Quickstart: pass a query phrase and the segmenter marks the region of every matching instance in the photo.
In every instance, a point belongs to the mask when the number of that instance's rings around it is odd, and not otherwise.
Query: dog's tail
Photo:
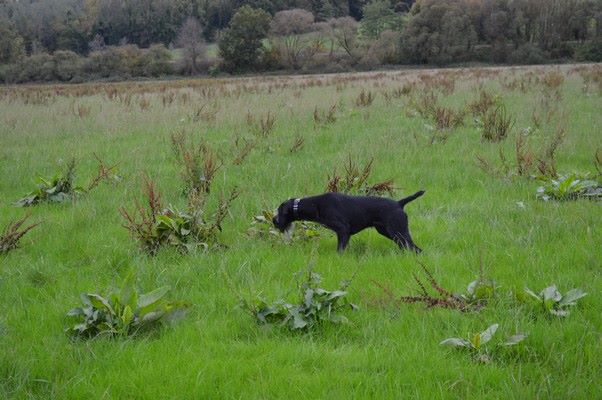
[[[416,199],[424,194],[426,192],[423,190],[417,192],[412,195],[402,199],[399,202],[398,200],[399,205],[403,208],[406,204]]]

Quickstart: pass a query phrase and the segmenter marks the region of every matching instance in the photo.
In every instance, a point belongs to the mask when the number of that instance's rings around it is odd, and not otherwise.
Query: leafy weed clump
[[[94,177],[86,188],[74,184],[76,172],[76,163],[75,159],[71,159],[67,164],[66,170],[62,175],[58,175],[51,179],[39,178],[39,182],[35,190],[29,193],[24,197],[15,203],[18,207],[24,207],[36,205],[42,203],[61,203],[66,201],[73,200],[78,196],[87,193],[96,187],[101,181],[110,177],[112,172],[117,165],[107,167],[101,159],[94,155],[99,163],[99,169],[97,175]],[[114,174],[112,178],[119,179]]]
[[[522,292],[517,292],[516,296],[519,301],[530,304],[542,310],[548,315],[559,317],[567,317],[570,313],[569,308],[575,306],[578,300],[586,296],[588,294],[579,288],[576,288],[570,290],[563,295],[558,291],[556,285],[552,285],[542,290],[538,295],[526,287]]]
[[[362,90],[358,96],[355,100],[355,105],[359,107],[369,107],[373,102],[376,96],[376,95],[371,92],[372,91],[367,91],[363,88]]]
[[[133,335],[156,328],[162,323],[183,317],[189,305],[182,302],[174,302],[166,301],[165,297],[171,288],[167,285],[144,294],[139,293],[135,288],[133,275],[129,275],[120,290],[111,292],[107,297],[96,293],[82,293],[80,297],[82,302],[82,306],[74,308],[68,312],[67,316],[76,319],[76,323],[65,330],[72,338],[91,338],[99,336],[107,336],[112,337]]]
[[[427,309],[437,307],[460,310],[464,312],[469,311],[476,311],[483,307],[490,300],[494,298],[496,292],[497,286],[495,282],[484,278],[482,268],[479,278],[468,285],[466,294],[456,294],[445,288],[436,280],[426,266],[420,263],[422,269],[430,286],[435,293],[431,293],[427,290],[427,286],[416,274],[412,274],[419,288],[420,293],[416,295],[402,296],[398,299],[400,303],[424,303]],[[379,287],[387,293],[390,297],[394,297],[393,293],[380,284],[376,283]]]
[[[62,175],[58,175],[51,179],[39,178],[39,182],[35,190],[29,193],[24,197],[16,202],[16,206],[25,207],[30,206],[45,202],[50,202],[59,203],[74,199],[78,195],[84,193],[85,189],[74,185],[74,181],[76,168],[76,161],[73,159],[67,163],[67,167],[65,171]]]
[[[468,104],[468,109],[472,114],[476,118],[484,118],[492,107],[500,104],[500,100],[499,96],[493,95],[486,91],[482,89],[479,93],[479,98],[476,100]]]
[[[556,178],[541,176],[537,178],[542,184],[537,190],[537,198],[545,201],[554,200],[561,201],[574,200],[582,198],[597,200],[602,200],[602,183],[590,178],[587,174],[582,176],[572,173],[573,174],[561,175]]]
[[[362,169],[352,158],[350,154],[347,162],[344,166],[344,175],[338,175],[335,167],[332,176],[328,176],[328,181],[326,187],[327,192],[339,192],[349,194],[374,195],[383,195],[386,193],[393,197],[394,190],[393,181],[389,180],[373,184],[368,184],[367,181],[372,171],[373,159],[369,160]]]
[[[331,124],[337,121],[336,113],[337,109],[337,104],[335,103],[329,107],[327,111],[319,110],[317,106],[314,109],[313,116],[314,128],[317,128],[318,126]]]
[[[183,132],[171,134],[171,139],[172,149],[178,162],[182,168],[181,175],[184,182],[183,193],[186,195],[191,194],[210,193],[211,184],[216,172],[220,169],[223,164],[217,157],[207,144],[200,142],[197,146],[192,140],[188,140],[186,136]]]
[[[282,299],[269,303],[262,299],[255,303],[250,303],[245,300],[241,300],[242,308],[248,312],[261,324],[275,324],[286,327],[291,331],[310,331],[326,323],[338,324],[347,323],[348,319],[340,312],[346,309],[356,310],[357,306],[348,302],[345,298],[350,281],[341,282],[339,289],[331,291],[318,287],[322,278],[309,267],[307,273],[306,281],[298,285],[299,296],[297,302],[289,303]]]
[[[495,108],[489,111],[484,115],[483,120],[482,134],[481,135],[483,141],[497,142],[501,141],[507,137],[515,122],[512,116],[509,115],[504,104],[500,104]]]
[[[188,211],[181,211],[172,206],[164,208],[161,203],[161,197],[152,181],[146,179],[145,186],[146,207],[142,205],[136,200],[134,212],[129,212],[123,207],[119,210],[126,222],[124,226],[149,254],[154,255],[161,246],[167,245],[172,246],[184,253],[200,247],[204,249],[221,246],[217,236],[231,203],[239,194],[238,190],[233,191],[227,199],[220,198],[217,208],[210,221],[206,219],[204,209],[205,197],[198,195],[189,197]]]
[[[0,254],[5,254],[12,250],[17,248],[19,244],[20,239],[27,233],[41,223],[39,222],[28,226],[23,228],[21,228],[25,222],[29,217],[29,215],[27,215],[21,219],[9,222],[9,223],[5,228],[0,236]]]
[[[496,332],[498,328],[498,324],[493,324],[483,331],[475,334],[467,338],[449,338],[440,342],[440,345],[447,345],[462,348],[468,350],[473,360],[484,363],[489,363],[500,350],[505,347],[515,346],[524,340],[529,335],[525,333],[518,333],[509,337],[504,341],[500,341],[493,347],[488,345]]]
[[[265,209],[261,214],[254,217],[250,227],[247,231],[248,236],[257,237],[265,239],[275,238],[280,238],[281,234],[273,225],[272,220],[274,216],[274,212]],[[291,242],[291,241],[300,240],[304,241],[317,239],[321,237],[322,227],[318,224],[307,221],[297,221],[295,227],[290,236],[285,236],[285,240]]]

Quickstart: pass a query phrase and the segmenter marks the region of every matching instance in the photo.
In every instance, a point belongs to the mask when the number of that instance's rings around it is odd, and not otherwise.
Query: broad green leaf
[[[571,306],[576,304],[576,301],[588,295],[587,294],[587,293],[582,290],[578,288],[576,288],[569,291],[563,296],[559,303],[560,308],[561,307],[566,306]]]
[[[88,292],[87,296],[93,306],[98,309],[103,309],[107,310],[110,314],[115,314],[113,309],[107,300],[103,297],[97,294],[89,293]]]
[[[465,347],[469,348],[472,347],[471,343],[468,341],[464,339],[460,338],[449,338],[440,342],[440,345],[447,345],[459,347]]]
[[[529,289],[527,288],[525,288],[524,291],[532,300],[536,300],[537,302],[541,302],[542,300],[542,298]]]
[[[339,298],[343,297],[348,293],[345,291],[335,290],[329,294],[327,299],[330,300],[336,299]]]
[[[67,314],[67,316],[84,316],[86,315],[83,309],[84,308],[78,307],[70,310]]]
[[[153,311],[148,313],[142,318],[142,322],[145,323],[149,323],[154,322],[160,319],[164,316],[164,312],[163,310],[159,310],[157,311]]]
[[[130,324],[132,322],[134,315],[129,305],[126,305],[123,311],[123,313],[121,317],[122,320],[124,325],[126,326]]]
[[[548,302],[550,301],[555,302],[559,302],[560,301],[562,297],[560,293],[557,289],[556,285],[552,285],[542,290],[541,294],[540,292],[540,297],[543,298],[544,302]]]
[[[123,305],[129,305],[132,307],[136,304],[131,302],[136,294],[134,288],[135,278],[135,274],[131,271],[126,277],[123,283],[120,293],[119,298],[119,302]]]
[[[482,334],[478,333],[474,335],[470,341],[471,344],[473,348],[478,349],[481,347],[481,335]]]
[[[145,308],[156,303],[160,300],[167,294],[170,289],[170,286],[165,286],[154,290],[146,294],[141,295],[138,300],[138,308]]]
[[[507,338],[505,342],[501,343],[501,345],[506,346],[512,346],[517,344],[521,342],[527,337],[528,337],[528,334],[524,333],[519,333],[514,335]]]
[[[484,331],[480,333],[480,337],[481,345],[486,343],[489,342],[497,330],[499,325],[497,324],[493,324]]]
[[[293,329],[301,329],[305,328],[308,324],[299,313],[295,313],[291,316],[293,316]]]

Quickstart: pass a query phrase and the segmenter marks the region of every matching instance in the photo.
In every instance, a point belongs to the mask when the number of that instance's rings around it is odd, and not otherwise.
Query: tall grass
[[[533,153],[528,173],[512,175],[512,179],[493,179],[474,164],[475,153],[496,161],[501,150],[513,164],[517,132],[531,125],[533,107],[540,99],[543,85],[535,82],[552,68],[531,68],[400,71],[296,77],[252,77],[233,79],[0,87],[1,227],[22,217],[23,210],[9,204],[31,188],[33,178],[61,159],[78,158],[78,176],[94,176],[98,164],[89,156],[95,152],[120,165],[121,185],[98,185],[92,194],[69,204],[42,204],[32,210],[32,221],[45,221],[26,235],[23,245],[0,258],[0,398],[323,398],[436,399],[477,398],[597,398],[602,391],[599,330],[602,325],[599,245],[602,241],[599,204],[588,201],[557,203],[536,201],[536,183],[528,179],[556,136],[555,122],[541,118],[541,127],[524,136],[520,154]],[[369,230],[354,236],[345,254],[336,254],[336,236],[327,232],[317,240],[286,242],[257,240],[245,234],[250,220],[259,210],[273,209],[284,200],[323,192],[328,175],[336,165],[342,174],[346,154],[358,155],[356,162],[374,159],[369,182],[395,181],[396,199],[424,188],[427,194],[406,207],[413,237],[424,251],[420,256],[400,252],[392,242]],[[181,131],[191,133],[211,147],[223,164],[213,176],[208,207],[215,210],[220,193],[238,185],[243,192],[220,216],[224,222],[218,239],[228,247],[199,255],[162,247],[154,257],[148,257],[121,226],[120,206],[130,205],[139,194],[140,176],[149,175],[174,207],[185,209],[187,200],[182,194],[181,168],[170,150],[170,134]],[[149,337],[112,341],[101,338],[84,343],[71,341],[64,333],[64,315],[84,292],[106,293],[131,271],[138,275],[140,288],[172,286],[172,297],[193,304],[186,319]],[[509,294],[513,288],[557,286],[582,288],[591,294],[563,321],[551,321],[514,305],[508,293],[476,313],[390,304],[374,281],[408,294],[414,291],[412,274],[420,272],[418,261],[428,265],[442,287],[462,289],[477,276],[481,255],[487,271]],[[266,299],[285,298],[313,251],[325,287],[334,287],[358,270],[347,297],[360,308],[349,325],[323,328],[317,333],[293,335],[276,327],[259,326],[237,306],[238,298],[227,280],[244,293],[261,293]],[[560,105],[567,118],[562,143],[554,149],[553,158],[557,172],[594,171],[592,156],[602,145],[598,132],[602,122],[593,78],[588,78],[588,95],[583,95],[584,76],[595,76],[600,66],[582,66],[593,72],[553,66],[562,76]],[[430,144],[429,118],[406,116],[408,95],[419,101],[424,89],[433,91],[438,106],[461,111],[484,90],[501,96],[516,125],[505,141],[482,143],[480,127],[466,121],[443,141]],[[445,337],[470,335],[492,324],[530,333],[525,350],[504,361],[481,366],[437,344]],[[314,110],[322,117],[336,100],[336,120],[315,129]],[[389,99],[375,94],[389,87]],[[356,103],[363,91],[366,108]],[[73,104],[82,105],[81,118]],[[215,117],[202,116],[209,109]]]

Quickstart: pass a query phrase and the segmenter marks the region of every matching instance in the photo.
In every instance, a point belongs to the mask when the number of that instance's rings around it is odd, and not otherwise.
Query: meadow
[[[30,212],[29,223],[42,222],[21,239],[19,247],[0,257],[0,398],[192,398],[247,399],[262,398],[493,399],[595,399],[602,393],[601,202],[592,200],[543,201],[535,196],[539,183],[531,177],[553,167],[559,173],[596,173],[595,157],[602,147],[602,68],[596,65],[391,71],[349,74],[0,87],[0,228]],[[426,194],[406,207],[414,240],[425,252],[419,255],[403,251],[371,229],[353,236],[346,252],[337,255],[335,234],[323,230],[317,239],[291,241],[248,234],[255,216],[277,207],[283,200],[323,193],[334,173],[343,174],[349,159],[361,166],[373,160],[370,183],[392,180],[394,197],[399,199],[424,188]],[[185,208],[180,167],[174,156],[172,138],[178,134],[206,143],[219,167],[211,185],[208,207],[216,205],[220,194],[238,188],[241,192],[229,207],[218,236],[222,247],[184,253],[165,247],[152,256],[144,252],[125,227],[119,208],[133,209],[135,200],[142,201],[144,178],[154,181],[164,204]],[[192,304],[185,318],[146,335],[73,340],[64,332],[70,323],[65,313],[80,304],[79,293],[105,293],[133,272],[142,292],[169,285],[171,298]],[[346,297],[360,309],[347,312],[348,324],[325,324],[307,332],[291,332],[278,325],[261,325],[240,307],[240,298],[294,299],[297,273],[312,263],[323,279],[321,287],[335,289],[342,280],[353,278]],[[413,275],[422,276],[422,262],[442,286],[460,294],[482,272],[499,285],[494,298],[478,311],[462,311],[400,302],[398,297],[418,292]],[[61,172],[72,157],[77,161],[76,183],[85,186],[96,173],[96,156],[113,166],[119,178],[100,182],[95,189],[73,201],[19,208],[14,203],[35,188],[36,178]],[[448,337],[465,337],[480,331],[497,322],[500,339],[522,331],[530,335],[518,346],[485,364],[439,342]],[[555,283],[561,292],[578,287],[589,293],[561,319],[514,299],[526,286],[536,292]],[[484,140],[477,102],[482,96],[503,105],[513,121],[505,137]]]

